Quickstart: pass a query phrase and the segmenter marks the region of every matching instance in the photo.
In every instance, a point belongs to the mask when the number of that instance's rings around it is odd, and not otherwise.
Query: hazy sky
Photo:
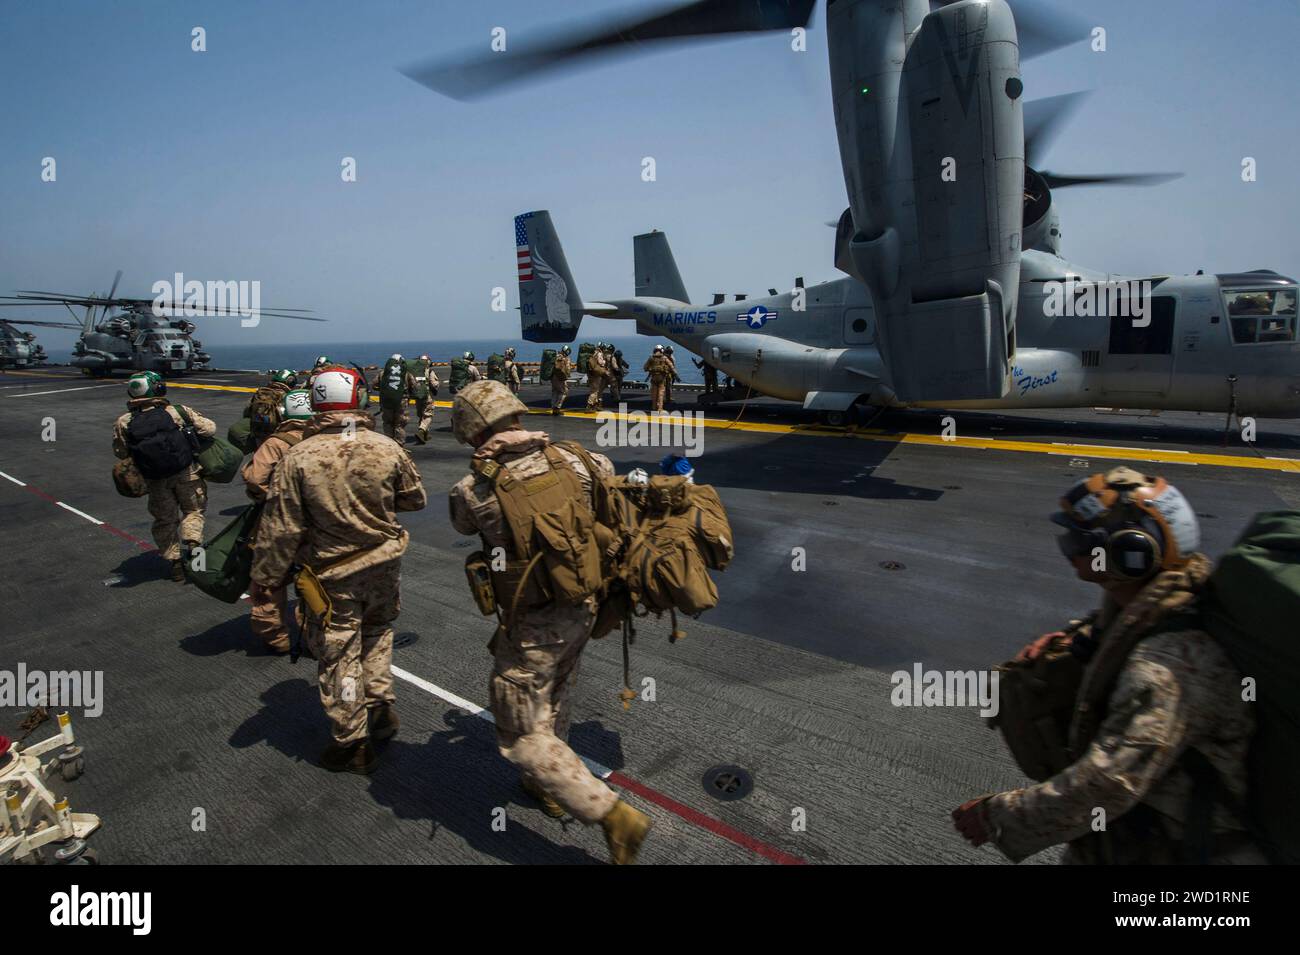
[[[793,53],[786,34],[690,46],[542,81],[470,105],[444,99],[406,79],[396,68],[435,54],[487,47],[493,26],[506,27],[509,43],[522,44],[533,30],[645,4],[618,0],[458,0],[451,2],[220,0],[37,3],[0,0],[0,294],[18,288],[103,293],[120,267],[123,293],[147,295],[153,282],[179,271],[191,278],[260,280],[263,306],[311,307],[332,322],[328,326],[269,319],[250,331],[227,319],[199,321],[205,344],[519,336],[511,218],[521,210],[550,209],[581,293],[587,299],[632,294],[632,234],[655,227],[667,232],[691,296],[789,287],[796,274],[811,282],[835,277],[829,227],[846,204],[835,139],[820,4],[805,53]],[[1138,274],[1269,269],[1299,272],[1296,103],[1300,8],[1295,0],[1048,0],[1107,30],[1107,52],[1094,54],[1086,41],[1024,64],[1027,99],[1087,88],[1095,91],[1047,156],[1046,167],[1060,173],[1183,170],[1187,178],[1153,189],[1081,188],[1058,192],[1066,257],[1091,267]],[[508,290],[510,312],[489,310],[494,285]],[[1241,182],[1242,157],[1258,160],[1258,182]],[[191,29],[206,28],[207,53],[191,52]],[[41,161],[56,158],[58,182],[41,182]],[[657,182],[641,181],[643,156],[656,158]],[[358,182],[342,182],[340,162],[357,160]],[[64,348],[72,336],[46,329],[40,340]],[[612,334],[611,324],[588,319],[590,335]]]

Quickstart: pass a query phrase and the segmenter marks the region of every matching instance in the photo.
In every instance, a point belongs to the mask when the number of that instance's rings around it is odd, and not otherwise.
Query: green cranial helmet
[[[272,372],[271,377],[271,382],[286,385],[292,389],[297,383],[297,376],[296,372],[290,369],[280,369]]]
[[[311,404],[311,393],[304,389],[290,390],[282,400],[281,409],[282,418],[286,420],[303,420],[312,418],[314,413]]]
[[[144,371],[131,375],[127,381],[127,387],[129,398],[134,399],[160,397],[165,394],[166,390],[165,382],[160,375],[152,371]]]
[[[453,434],[460,443],[472,444],[475,437],[520,415],[526,414],[528,410],[504,384],[490,379],[471,383],[459,391],[454,398],[451,420]]]
[[[314,368],[318,369],[328,365],[333,365],[332,359],[327,356],[322,355],[316,359]]]
[[[562,347],[561,352],[566,355],[571,354],[571,347],[567,344]]]
[[[464,354],[464,359],[471,362],[475,360],[474,354],[470,351],[466,351]]]

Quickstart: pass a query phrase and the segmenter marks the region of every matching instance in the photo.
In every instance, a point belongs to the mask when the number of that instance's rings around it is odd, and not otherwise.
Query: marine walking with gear
[[[135,373],[127,381],[128,411],[117,419],[114,429],[113,450],[117,459],[129,459],[145,481],[149,512],[153,519],[152,536],[162,557],[171,562],[171,580],[184,581],[182,559],[202,542],[208,491],[198,461],[201,439],[213,439],[216,429],[215,423],[185,405],[172,405],[166,398],[166,381],[154,371]]]
[[[417,418],[416,440],[422,444],[427,443],[434,416],[435,404],[434,399],[439,392],[440,380],[427,354],[422,354],[416,359],[407,361],[408,383],[415,406]]]
[[[280,411],[280,425],[257,449],[242,471],[248,497],[264,508],[269,496],[275,472],[285,455],[303,439],[306,427],[313,417],[310,394],[307,390],[293,390],[285,394]],[[249,595],[251,599],[250,630],[273,653],[287,653],[291,649],[288,622],[287,584],[271,588],[250,580]],[[256,555],[260,531],[255,527],[249,541]]]
[[[427,501],[419,472],[403,446],[372,431],[373,419],[365,410],[369,399],[364,377],[352,369],[326,365],[313,379],[310,398],[314,416],[301,441],[286,453],[277,466],[262,519],[252,577],[258,586],[270,589],[286,585],[294,573],[304,637],[317,663],[321,702],[331,724],[332,741],[321,758],[326,769],[366,774],[373,770],[378,758],[372,743],[394,736],[398,727],[391,665],[393,622],[399,614],[400,562],[410,536],[397,520],[397,512],[422,510]]]
[[[413,390],[413,382],[401,354],[393,354],[381,369],[377,384],[384,433],[400,445],[405,445],[406,428],[409,420],[407,405],[408,399]]]
[[[247,445],[242,448],[248,453],[253,453],[268,436],[274,432],[280,423],[280,414],[284,397],[297,386],[297,373],[290,369],[271,371],[268,383],[258,388],[244,409],[243,418],[248,419],[249,436]]]
[[[545,433],[523,431],[518,420],[528,409],[500,382],[484,382],[468,386],[455,400],[451,422],[456,439],[474,448],[470,473],[450,491],[451,522],[461,534],[479,534],[484,548],[467,559],[466,570],[480,612],[497,615],[499,623],[488,646],[495,660],[489,690],[500,753],[520,768],[524,789],[541,801],[549,816],[568,814],[586,824],[602,824],[613,862],[632,863],[649,827],[649,818],[627,804],[591,772],[567,743],[571,692],[581,656],[596,619],[596,592],[601,588],[600,557],[592,536],[593,476],[589,466],[611,476],[613,466],[601,455],[580,456],[552,445]]]
[[[1163,479],[1120,467],[1080,481],[1063,497],[1053,521],[1064,528],[1059,547],[1080,579],[1097,584],[1105,593],[1100,610],[1038,639],[999,669],[1000,709],[992,721],[1002,732],[1015,759],[1037,784],[970,800],[952,812],[957,830],[975,846],[991,841],[1009,860],[1019,861],[1053,845],[1066,844],[1065,862],[1095,864],[1247,863],[1264,861],[1243,809],[1248,801],[1247,755],[1256,725],[1255,707],[1243,694],[1243,676],[1222,644],[1207,632],[1203,614],[1212,576],[1209,559],[1201,552],[1197,515],[1181,493]]]
[[[454,358],[450,361],[449,382],[449,392],[453,395],[470,383],[481,379],[482,375],[475,362],[475,357],[472,351],[465,351],[461,357]]]
[[[643,370],[647,373],[650,388],[651,406],[653,413],[663,413],[667,392],[667,387],[673,373],[673,366],[665,354],[663,345],[655,345],[650,358],[645,362]]]
[[[551,414],[557,416],[563,415],[563,407],[568,396],[569,378],[574,369],[570,345],[564,345],[557,353],[543,354],[542,376],[549,380],[551,388]],[[546,366],[548,357],[550,358],[549,374]]]
[[[513,393],[517,395],[522,385],[522,379],[516,358],[517,353],[515,347],[508,347],[504,353],[504,381]]]
[[[608,367],[603,343],[597,343],[596,347],[586,356],[589,393],[586,406],[587,411],[599,411],[602,406],[602,394],[606,384]]]

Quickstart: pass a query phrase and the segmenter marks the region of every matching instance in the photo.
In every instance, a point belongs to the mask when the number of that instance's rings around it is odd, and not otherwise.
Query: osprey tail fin
[[[664,232],[653,231],[649,233],[634,236],[635,295],[668,299],[685,303],[690,302]]]
[[[517,215],[514,220],[522,336],[525,341],[547,343],[571,342],[576,339],[583,312],[583,305],[548,211],[540,210]]]

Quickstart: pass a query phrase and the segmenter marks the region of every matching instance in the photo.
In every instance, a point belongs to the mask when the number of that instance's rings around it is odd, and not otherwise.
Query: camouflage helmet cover
[[[454,398],[451,420],[452,431],[457,440],[465,444],[472,444],[475,437],[485,431],[489,430],[510,418],[527,413],[527,407],[502,383],[492,380],[472,382],[459,391]]]

